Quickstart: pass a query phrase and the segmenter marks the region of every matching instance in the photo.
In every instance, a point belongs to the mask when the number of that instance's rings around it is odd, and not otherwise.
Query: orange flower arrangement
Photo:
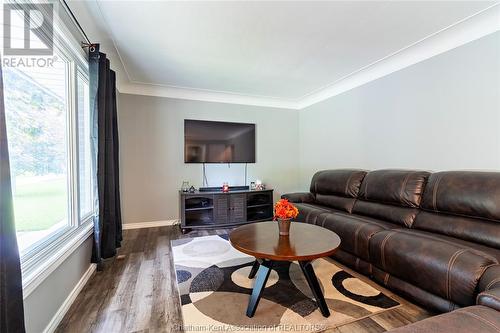
[[[275,204],[274,209],[274,219],[289,219],[296,218],[299,212],[297,208],[291,203],[286,199],[281,199]]]

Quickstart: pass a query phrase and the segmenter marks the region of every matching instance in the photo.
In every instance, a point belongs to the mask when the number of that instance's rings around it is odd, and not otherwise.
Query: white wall
[[[43,332],[71,293],[82,277],[89,268],[91,264],[90,262],[93,238],[91,236],[84,242],[63,262],[24,300],[25,322],[27,333],[39,333]]]
[[[179,201],[178,192],[184,179],[196,187],[202,186],[202,166],[198,164],[184,164],[184,119],[196,119],[256,123],[256,164],[248,164],[248,181],[260,179],[269,186],[275,189],[275,198],[282,193],[296,190],[298,182],[298,111],[291,110],[217,103],[123,94],[118,95],[118,108],[122,210],[124,223],[146,222],[162,220],[177,219],[179,214]],[[233,185],[244,185],[244,165],[232,164],[229,169],[227,165],[207,165],[208,182],[212,186],[220,186],[226,181]]]
[[[299,115],[300,159],[300,181],[302,189],[307,189],[314,172],[321,169],[355,167],[367,169],[388,168],[416,168],[432,170],[467,169],[500,169],[500,32],[490,35],[354,89],[302,110]]]
[[[307,188],[313,173],[321,169],[351,167],[370,169],[385,168],[415,168],[431,170],[470,169],[500,169],[500,31],[334,97],[299,111],[123,94],[119,95],[119,116],[122,208],[125,223],[144,222],[178,218],[178,190],[183,180],[187,180],[196,187],[202,186],[201,165],[183,163],[183,122],[184,118],[257,123],[257,164],[249,164],[249,181],[258,178],[276,189],[276,197],[282,193]],[[234,184],[244,184],[244,165],[233,164],[229,169],[226,165],[207,165],[209,185],[218,186],[224,181]],[[285,145],[290,149],[285,155],[282,150]]]

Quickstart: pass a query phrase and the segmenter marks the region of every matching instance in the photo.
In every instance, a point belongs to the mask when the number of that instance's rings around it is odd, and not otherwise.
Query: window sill
[[[60,242],[57,245],[57,251],[54,252],[37,259],[36,267],[25,274],[23,272],[23,298],[25,299],[58,267],[86,240],[93,234],[93,223],[88,222],[72,232]]]

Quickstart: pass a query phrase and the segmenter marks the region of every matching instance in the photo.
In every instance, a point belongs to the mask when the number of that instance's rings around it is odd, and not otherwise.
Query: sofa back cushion
[[[351,212],[356,198],[359,192],[360,186],[363,179],[367,172],[362,170],[352,169],[339,169],[337,170],[326,170],[317,172],[312,178],[310,190],[315,196],[315,201],[319,204],[345,211]]]
[[[421,207],[424,211],[420,213],[415,221],[414,228],[443,234],[493,247],[500,248],[500,172],[458,171],[437,172],[431,175],[423,195]]]
[[[352,212],[356,214],[360,214],[384,220],[407,227],[411,227],[416,217],[426,183],[430,173],[425,171],[409,170],[376,170],[368,173],[364,178],[359,192],[358,199],[354,205]]]

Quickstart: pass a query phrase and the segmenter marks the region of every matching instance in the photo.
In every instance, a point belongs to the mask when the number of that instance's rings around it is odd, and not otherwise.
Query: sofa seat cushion
[[[386,272],[372,265],[371,270],[371,277],[381,285],[393,291],[397,294],[417,304],[430,311],[438,313],[452,311],[461,307],[453,302],[426,290]]]
[[[322,219],[319,220],[319,217],[323,214],[327,214],[336,212],[340,212],[333,208],[321,205],[308,203],[293,203],[299,209],[299,215],[295,219],[295,221],[304,222],[308,223],[321,225]]]
[[[337,233],[341,239],[341,243],[340,248],[347,252],[355,255],[364,260],[369,261],[369,241],[372,236],[379,231],[391,229],[400,227],[398,225],[367,217],[351,214],[337,213],[325,215],[323,226]]]
[[[379,232],[372,236],[369,246],[370,252],[370,260],[372,264],[391,275],[408,282],[422,289],[462,306],[474,305],[479,279],[487,267],[498,262],[493,256],[464,245],[405,229],[394,229]]]
[[[473,332],[496,333],[500,332],[500,315],[498,311],[487,307],[478,305],[460,309],[444,314],[428,318],[424,320],[389,331],[391,333],[419,333],[438,332],[446,333],[450,332],[457,333],[469,333]]]

